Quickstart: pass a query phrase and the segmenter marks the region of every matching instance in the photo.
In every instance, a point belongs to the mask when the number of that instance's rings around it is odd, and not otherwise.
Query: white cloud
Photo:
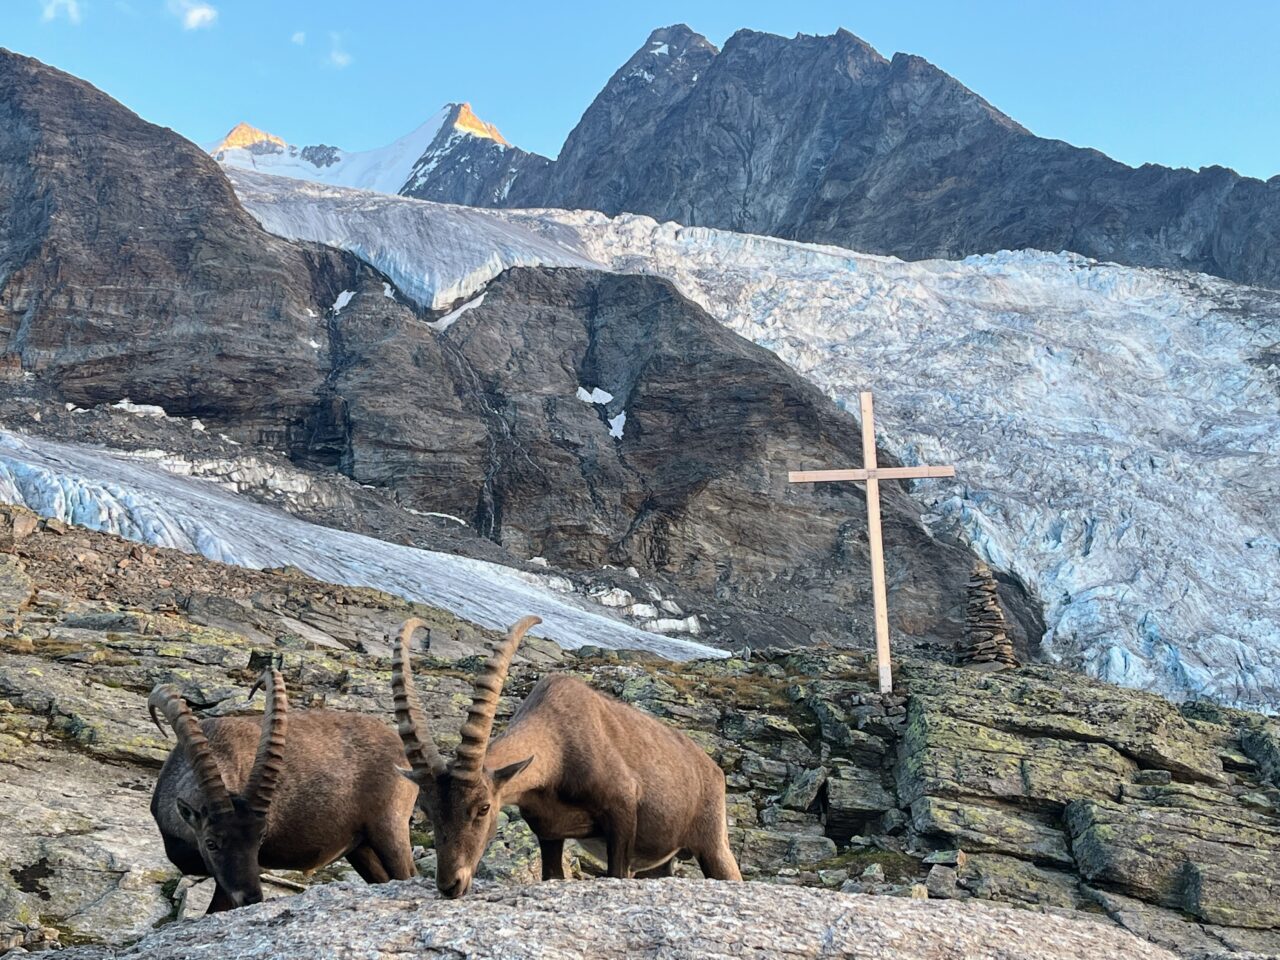
[[[41,0],[42,14],[42,20],[51,21],[63,16],[69,23],[76,25],[80,24],[82,14],[79,0]]]
[[[180,19],[185,30],[192,30],[211,27],[217,21],[218,11],[211,4],[194,0],[169,0],[168,7],[170,13]]]
[[[304,45],[306,41],[306,35],[304,31],[297,31],[291,35],[291,43],[298,45]]]
[[[331,48],[328,57],[328,63],[332,66],[338,68],[345,68],[352,62],[352,58],[350,54],[343,49],[341,34],[334,32],[330,33]]]

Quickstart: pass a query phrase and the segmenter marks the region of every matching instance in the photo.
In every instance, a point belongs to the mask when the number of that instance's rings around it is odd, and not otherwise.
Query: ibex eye
[[[482,816],[487,815],[491,808],[490,804],[485,803],[481,806],[478,811],[478,815]]]

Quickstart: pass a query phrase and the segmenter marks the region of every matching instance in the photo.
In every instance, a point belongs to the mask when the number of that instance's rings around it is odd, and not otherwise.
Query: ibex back
[[[432,821],[437,855],[437,886],[448,898],[465,895],[484,851],[495,834],[499,809],[514,803],[539,840],[543,879],[563,879],[563,843],[568,839],[604,841],[610,877],[628,877],[642,872],[669,873],[675,855],[685,851],[697,858],[704,874],[711,879],[741,880],[728,840],[725,805],[725,778],[720,768],[688,737],[635,708],[612,699],[565,675],[544,677],[516,711],[505,734],[488,742],[499,696],[520,638],[540,619],[529,616],[515,625],[476,679],[472,703],[452,765],[443,760],[424,726],[408,663],[408,639],[423,622],[410,619],[402,627],[393,662],[393,689],[399,728],[424,810]]]
[[[417,792],[397,768],[408,766],[395,732],[370,716],[327,710],[288,712],[284,683],[277,670],[264,674],[268,703],[261,722],[247,716],[197,720],[175,686],[157,686],[148,700],[153,720],[162,711],[179,740],[159,773],[151,805],[169,859],[185,874],[213,876],[217,884],[209,913],[262,901],[260,868],[312,870],[344,856],[368,883],[410,878],[414,874],[408,826]]]

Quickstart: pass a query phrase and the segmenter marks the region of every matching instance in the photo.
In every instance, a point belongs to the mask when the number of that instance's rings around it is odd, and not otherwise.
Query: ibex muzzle
[[[607,697],[570,676],[544,676],[517,710],[505,734],[489,742],[499,697],[519,641],[540,618],[528,616],[515,624],[476,678],[473,699],[453,764],[446,763],[427,732],[408,663],[408,639],[423,622],[414,618],[403,623],[394,654],[392,680],[398,727],[412,770],[406,774],[420,787],[419,803],[432,821],[437,857],[437,887],[450,899],[467,894],[481,857],[494,836],[501,806],[514,803],[540,842],[543,879],[563,878],[563,844],[566,839],[601,840],[606,847],[610,877],[631,877],[638,872],[668,874],[675,855],[684,850],[697,857],[705,875],[711,879],[741,880],[727,837],[724,774],[691,739],[635,708]]]

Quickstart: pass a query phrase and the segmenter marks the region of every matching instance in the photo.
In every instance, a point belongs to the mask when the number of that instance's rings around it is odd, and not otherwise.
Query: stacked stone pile
[[[966,609],[965,637],[957,645],[957,661],[959,665],[990,671],[1015,668],[1020,665],[1010,640],[1004,614],[998,598],[996,582],[988,565],[978,561],[968,582],[968,598]]]

